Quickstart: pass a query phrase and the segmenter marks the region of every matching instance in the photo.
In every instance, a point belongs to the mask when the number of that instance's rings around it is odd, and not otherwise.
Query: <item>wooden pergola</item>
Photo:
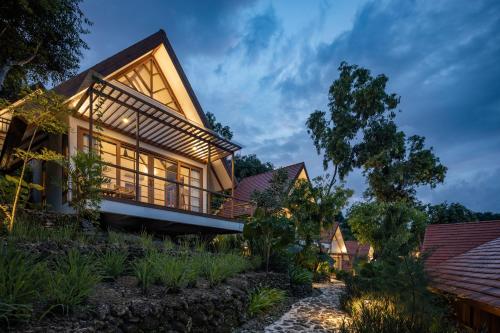
[[[89,125],[89,147],[93,147],[92,141],[95,136],[96,126],[105,129],[109,129],[130,137],[135,137],[136,155],[136,186],[139,186],[139,154],[141,143],[145,143],[186,157],[207,164],[210,171],[212,167],[211,162],[231,156],[231,165],[232,196],[234,192],[234,153],[242,148],[241,146],[222,137],[213,131],[205,128],[186,118],[178,112],[149,97],[135,91],[131,88],[117,81],[110,82],[98,77],[94,76],[93,82],[87,90],[87,98],[82,99],[77,116],[88,121]]]

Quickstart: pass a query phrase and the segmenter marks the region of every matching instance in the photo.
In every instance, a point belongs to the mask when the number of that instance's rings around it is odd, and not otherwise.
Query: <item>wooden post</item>
[[[231,155],[231,196],[232,198],[231,203],[231,218],[234,218],[234,199],[235,201],[234,194],[234,178],[235,168],[235,164],[234,157],[235,159],[234,151]]]
[[[139,174],[139,169],[140,171],[139,162],[140,161],[139,156],[140,147],[139,140],[139,112],[140,111],[136,110],[136,159],[136,172],[135,176],[136,186],[136,201],[140,201],[140,195]]]
[[[88,145],[89,153],[93,151],[93,84],[89,89],[89,132]]]
[[[211,165],[211,146],[209,142],[208,145],[208,154],[207,173],[207,189],[209,188],[210,180],[210,176],[212,168]],[[211,194],[212,193],[208,192],[207,197],[207,213],[210,214],[211,214]]]

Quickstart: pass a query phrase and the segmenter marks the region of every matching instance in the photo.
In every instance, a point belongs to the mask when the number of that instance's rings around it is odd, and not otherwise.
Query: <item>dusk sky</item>
[[[433,190],[421,189],[418,197],[425,202],[459,202],[476,211],[500,211],[500,1],[441,0],[437,1],[237,1],[108,1],[86,0],[82,6],[86,16],[94,23],[85,39],[91,48],[84,53],[80,68],[84,69],[161,29],[165,30],[205,111],[213,112],[219,121],[233,129],[236,141],[244,146],[243,154],[256,153],[260,159],[281,166],[304,161],[311,176],[323,174],[322,164],[306,131],[305,122],[310,113],[317,109],[326,110],[328,87],[338,75],[337,68],[342,60],[368,68],[375,74],[385,73],[390,79],[388,91],[402,96],[398,123],[406,133],[423,135],[449,170],[444,184]],[[360,172],[354,172],[347,183],[356,191],[354,201],[361,197],[365,184]]]

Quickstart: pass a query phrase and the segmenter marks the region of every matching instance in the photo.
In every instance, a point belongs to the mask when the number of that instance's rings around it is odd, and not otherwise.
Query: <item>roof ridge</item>
[[[303,162],[299,162],[290,165],[279,167],[275,169],[270,170],[254,175],[249,176],[242,179],[241,181],[254,177],[261,176],[265,174],[272,173],[273,173],[280,169],[285,169],[290,168],[297,165],[304,164],[305,166],[305,163]]]
[[[481,220],[479,221],[469,221],[465,222],[447,223],[431,224],[426,227],[431,228],[443,228],[447,226],[467,225],[472,224],[478,224],[483,223],[481,224],[488,223],[500,223],[500,220]]]

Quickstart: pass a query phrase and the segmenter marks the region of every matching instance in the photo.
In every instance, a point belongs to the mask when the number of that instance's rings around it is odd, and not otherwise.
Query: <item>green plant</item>
[[[249,269],[251,266],[249,261],[245,258],[236,254],[220,254],[218,255],[209,255],[205,256],[204,260],[204,264],[202,268],[202,273],[205,278],[209,281],[211,285],[215,285],[239,273]]]
[[[139,241],[140,244],[143,249],[147,252],[155,251],[156,249],[155,244],[154,246],[153,236],[145,231],[144,229],[140,234]]]
[[[138,278],[140,286],[143,292],[147,291],[152,284],[155,280],[156,276],[155,275],[155,268],[153,262],[150,257],[147,257],[137,260],[133,263],[133,269],[134,275]]]
[[[119,276],[125,271],[126,265],[127,253],[123,252],[115,251],[107,251],[98,258],[98,265],[99,271],[104,278],[116,279]]]
[[[167,236],[166,236],[163,241],[163,248],[167,251],[169,251],[175,249],[175,245],[173,241]]]
[[[9,235],[9,239],[16,241],[22,241],[35,242],[51,240],[60,243],[64,243],[70,241],[70,240],[81,239],[82,234],[77,225],[71,221],[65,221],[57,224],[51,227],[47,227],[41,224],[42,220],[36,219],[28,213],[20,211],[16,220],[16,222]]]
[[[36,152],[31,151],[34,140],[38,132],[43,132],[54,135],[66,133],[67,130],[66,117],[70,115],[72,111],[66,102],[66,98],[51,91],[36,90],[31,94],[19,105],[14,105],[11,109],[12,113],[12,117],[18,117],[24,120],[33,129],[26,149],[16,149],[14,155],[22,161],[21,170],[10,213],[4,209],[4,213],[6,213],[8,222],[8,230],[11,231],[15,222],[18,205],[20,201],[24,179],[28,164],[33,159],[56,162],[61,163],[65,159],[63,155],[44,148],[40,151]]]
[[[248,308],[248,312],[251,317],[255,316],[266,311],[276,304],[280,303],[284,300],[286,296],[285,291],[273,288],[261,288],[256,290],[250,295],[250,299]]]
[[[70,204],[75,210],[78,221],[82,218],[88,218],[92,223],[97,224],[99,219],[99,210],[102,197],[102,193],[101,189],[103,185],[109,183],[110,179],[104,176],[105,166],[99,154],[92,150],[88,152],[79,151],[70,158],[66,165],[67,172],[71,183],[70,186],[71,199]]]
[[[75,306],[79,305],[89,296],[93,289],[100,279],[93,269],[90,258],[82,254],[76,250],[71,249],[65,257],[59,258],[55,261],[54,271],[50,274],[47,287],[47,297],[53,308],[60,307],[65,314],[71,311]]]
[[[299,285],[308,285],[312,284],[313,273],[306,269],[301,267],[293,266],[295,267],[290,268],[289,273],[290,280],[292,284]]]
[[[190,281],[186,279],[190,266],[188,260],[167,256],[169,255],[162,255],[157,258],[154,264],[155,268],[155,275],[157,280],[162,284],[168,288],[176,290],[180,288],[186,287]]]
[[[45,267],[37,262],[36,258],[21,252],[14,249],[13,245],[0,247],[0,324],[29,319],[32,311],[32,303],[39,298],[39,291],[44,282],[44,276],[43,272]]]

